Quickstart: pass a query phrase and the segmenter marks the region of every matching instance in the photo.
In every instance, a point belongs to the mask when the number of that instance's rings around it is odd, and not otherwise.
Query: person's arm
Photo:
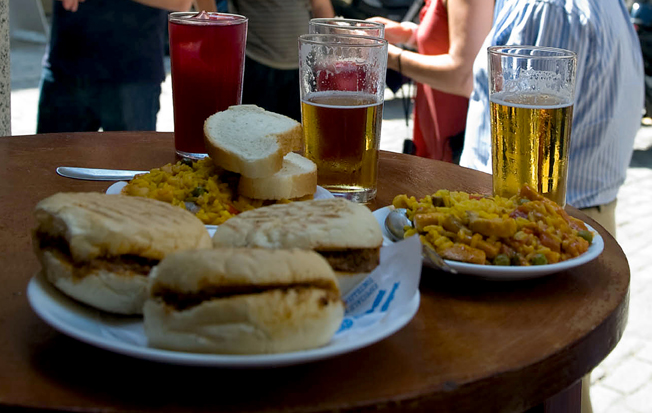
[[[164,9],[172,11],[187,11],[190,9],[193,0],[131,0],[142,4],[156,8]],[[60,0],[65,10],[72,12],[77,12],[80,2],[84,2],[84,0]]]
[[[60,0],[64,9],[71,12],[75,12],[78,10],[79,4],[79,3],[85,1],[83,0]]]
[[[335,16],[334,10],[332,5],[331,0],[310,0],[312,12],[312,17],[317,18],[331,18]]]
[[[187,11],[191,8],[193,0],[131,0],[138,3],[155,8],[163,9],[173,11]]]
[[[382,17],[373,17],[366,20],[374,22],[381,23],[385,26],[385,39],[392,44],[403,44],[411,46],[414,46],[413,39],[418,26],[412,22],[398,22]]]
[[[216,12],[218,11],[217,8],[215,0],[193,0],[193,3],[197,11]]]
[[[493,2],[485,0],[448,0],[449,39],[450,43],[449,53],[441,55],[425,55],[404,50],[390,44],[388,55],[388,67],[395,70],[399,70],[398,60],[400,55],[402,73],[418,82],[444,92],[469,97],[473,89],[473,63],[492,25],[493,15]]]

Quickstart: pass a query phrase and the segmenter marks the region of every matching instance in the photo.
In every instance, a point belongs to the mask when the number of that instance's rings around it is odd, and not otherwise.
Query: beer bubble
[[[520,68],[514,73],[505,72],[503,75],[503,87],[501,93],[505,93],[510,95],[523,94],[534,96],[544,96],[555,97],[562,101],[558,103],[540,103],[547,106],[551,105],[555,106],[572,103],[573,89],[571,84],[563,79],[561,74],[551,71],[546,71]]]

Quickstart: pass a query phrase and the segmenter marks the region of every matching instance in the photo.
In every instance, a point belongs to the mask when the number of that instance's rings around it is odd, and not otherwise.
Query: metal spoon
[[[385,220],[385,226],[392,240],[396,242],[404,239],[405,227],[413,227],[413,222],[406,216],[407,210],[404,208],[398,208],[390,211]],[[458,272],[449,266],[435,250],[429,244],[423,244],[423,255],[429,262],[432,266],[441,270],[455,274]]]

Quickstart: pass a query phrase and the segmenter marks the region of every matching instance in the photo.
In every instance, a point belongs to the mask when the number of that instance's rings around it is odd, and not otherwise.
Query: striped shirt
[[[308,26],[311,15],[311,9],[309,0],[229,0],[229,12],[245,15],[249,20],[247,38],[246,55],[257,62],[273,68],[283,70],[298,69],[298,35],[308,33]]]
[[[464,150],[459,164],[491,173],[491,142],[486,47],[494,45],[531,45],[555,47],[571,50],[577,53],[576,83],[568,174],[567,203],[579,208],[601,205],[613,201],[626,176],[626,171],[632,156],[634,139],[640,124],[644,98],[643,62],[639,43],[623,0],[496,0],[493,27],[474,63],[474,88],[469,105]]]

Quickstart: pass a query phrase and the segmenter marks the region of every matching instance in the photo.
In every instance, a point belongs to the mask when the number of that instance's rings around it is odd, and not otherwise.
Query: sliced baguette
[[[294,150],[300,149],[303,136],[301,124],[290,118],[276,113],[266,111],[256,105],[237,105],[212,115],[205,121],[204,128],[206,148],[208,153],[217,166],[250,178],[259,178],[268,177],[281,170],[284,156]]]
[[[238,194],[251,198],[265,200],[270,200],[291,199],[303,197],[315,193],[317,185],[317,167],[312,161],[296,153],[290,152],[283,158],[283,162],[281,170],[271,176],[263,178],[249,178],[242,175],[239,181]]]

